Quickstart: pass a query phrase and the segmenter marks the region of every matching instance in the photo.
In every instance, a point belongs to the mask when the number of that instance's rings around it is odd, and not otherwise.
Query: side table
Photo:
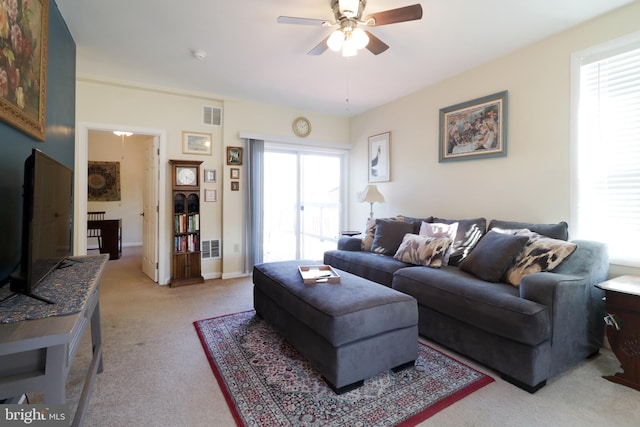
[[[596,285],[605,291],[607,315],[604,320],[607,324],[607,336],[613,352],[620,362],[623,372],[619,372],[612,376],[603,376],[607,380],[633,388],[640,391],[640,276],[621,276]]]

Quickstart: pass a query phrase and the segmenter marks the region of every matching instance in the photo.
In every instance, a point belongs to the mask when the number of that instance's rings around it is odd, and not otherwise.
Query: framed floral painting
[[[0,6],[0,119],[10,125],[41,141],[45,141],[46,127],[46,89],[48,34],[49,0],[13,0],[1,2],[5,6]]]

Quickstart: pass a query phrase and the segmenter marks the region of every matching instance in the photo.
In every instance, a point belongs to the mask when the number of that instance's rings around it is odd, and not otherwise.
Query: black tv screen
[[[71,169],[37,149],[33,149],[31,154],[25,162],[21,260],[18,277],[12,277],[11,288],[14,292],[20,292],[31,296],[34,288],[71,253],[72,243],[72,199],[73,173]]]

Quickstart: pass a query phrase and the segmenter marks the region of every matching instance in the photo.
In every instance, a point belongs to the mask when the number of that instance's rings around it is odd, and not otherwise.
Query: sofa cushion
[[[399,269],[412,265],[397,260],[392,257],[388,256],[377,255],[371,252],[359,251],[331,250],[325,251],[323,260],[324,264],[333,266],[335,268],[352,273],[372,281],[386,286],[391,287],[394,272]]]
[[[489,230],[496,228],[507,230],[514,230],[527,229],[545,236],[566,241],[568,238],[568,225],[565,221],[555,224],[540,224],[510,221],[496,220],[492,220],[489,225]]]
[[[529,237],[525,235],[502,234],[495,231],[489,231],[478,243],[468,256],[458,265],[460,269],[472,274],[481,279],[492,282],[497,282],[501,280],[507,270],[512,264],[515,258],[529,240]]]
[[[394,256],[406,233],[413,233],[413,223],[395,220],[377,219],[376,222],[374,240],[370,251],[382,255]]]
[[[398,217],[402,218],[406,222],[410,222],[414,224],[414,229],[413,233],[415,234],[419,234],[422,222],[431,223],[433,219],[431,216],[422,218],[403,215],[398,215]]]
[[[418,235],[430,237],[441,238],[447,237],[453,242],[457,236],[458,223],[449,224],[439,223],[430,223],[422,221]],[[452,245],[450,244],[444,255],[442,262],[442,266],[448,265],[452,249]]]
[[[486,218],[465,219],[461,220],[451,219],[445,219],[434,217],[433,220],[434,223],[441,223],[450,224],[458,222],[458,228],[456,237],[453,243],[448,264],[456,266],[467,256],[480,239],[486,232]]]
[[[512,266],[507,271],[505,277],[506,281],[512,285],[519,286],[521,280],[525,275],[540,272],[552,271],[558,266],[576,250],[577,246],[575,243],[565,241],[557,239],[549,238],[525,229],[521,231],[517,232],[516,236],[527,237],[528,241],[515,259]]]
[[[445,256],[453,240],[448,237],[434,237],[422,236],[414,234],[406,234],[394,257],[397,260],[411,264],[439,268],[443,266]]]
[[[400,269],[394,275],[392,287],[401,292],[414,296],[420,305],[495,335],[507,338],[518,343],[534,346],[551,339],[551,321],[548,307],[533,301],[519,297],[519,289],[505,283],[488,283],[455,267],[448,266],[438,269],[417,266]]]

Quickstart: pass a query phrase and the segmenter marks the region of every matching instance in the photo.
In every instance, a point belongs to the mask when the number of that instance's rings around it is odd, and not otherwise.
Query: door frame
[[[161,226],[166,223],[166,198],[161,189],[165,188],[166,178],[166,168],[160,167],[166,163],[166,143],[167,139],[165,130],[144,128],[130,126],[96,123],[78,122],[78,135],[76,139],[76,144],[74,168],[75,173],[74,182],[74,255],[87,255],[87,245],[86,238],[80,238],[87,235],[88,179],[87,175],[88,167],[88,142],[90,130],[105,131],[111,132],[117,130],[126,131],[156,137],[158,141],[158,190],[156,203],[158,207],[158,226],[156,244],[156,252],[158,256],[158,283],[162,285],[169,283],[169,260],[168,253],[168,245],[166,241],[166,233],[160,233]]]

